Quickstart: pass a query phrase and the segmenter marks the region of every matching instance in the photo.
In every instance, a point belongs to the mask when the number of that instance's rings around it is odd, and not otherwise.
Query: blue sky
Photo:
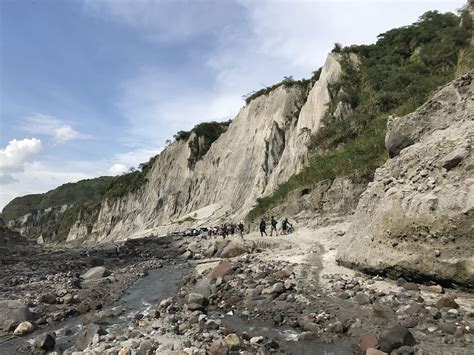
[[[0,0],[0,209],[15,196],[46,191],[63,183],[103,175],[114,175],[131,166],[136,166],[161,150],[168,139],[178,130],[191,128],[200,121],[232,119],[243,104],[242,95],[278,81],[284,76],[307,77],[321,65],[336,41],[345,45],[375,42],[377,34],[392,28],[412,23],[426,10],[455,11],[466,1],[270,1],[224,0],[220,1],[80,0]]]

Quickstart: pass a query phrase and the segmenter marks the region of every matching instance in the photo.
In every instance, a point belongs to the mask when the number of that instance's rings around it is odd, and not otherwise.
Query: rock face
[[[428,277],[432,279],[449,280],[473,287],[474,283],[474,246],[472,242],[472,232],[474,224],[474,158],[472,152],[474,136],[474,87],[473,72],[448,84],[416,111],[403,117],[389,119],[386,145],[391,157],[375,174],[374,180],[360,198],[351,227],[348,232],[349,245],[338,253],[338,261],[343,264],[369,271],[384,271],[393,276]]]
[[[229,220],[241,220],[251,208],[257,198],[272,192],[279,185],[303,167],[307,153],[306,139],[319,128],[319,123],[325,112],[330,98],[328,86],[339,79],[341,72],[338,54],[329,54],[319,79],[309,91],[304,87],[294,85],[289,87],[281,86],[267,94],[254,99],[240,111],[228,128],[199,160],[194,159],[191,165],[189,159],[194,153],[194,143],[200,139],[193,132],[188,139],[174,142],[156,157],[147,176],[147,182],[139,189],[120,198],[104,198],[96,223],[90,229],[78,222],[70,230],[68,241],[80,239],[91,241],[119,240],[131,236],[140,236],[151,232],[159,233],[181,229],[196,223],[206,224],[224,217]]]
[[[23,303],[20,301],[7,300],[3,301],[0,301],[0,324],[2,324],[7,320],[12,320],[16,322],[28,321],[33,319],[33,317],[29,310],[29,308]]]

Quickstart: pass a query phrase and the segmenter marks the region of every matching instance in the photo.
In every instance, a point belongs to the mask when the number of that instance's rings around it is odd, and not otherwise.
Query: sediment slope
[[[401,275],[451,281],[472,287],[474,283],[474,245],[471,240],[474,227],[474,158],[472,152],[474,137],[474,74],[471,72],[445,86],[421,107],[414,112],[405,116],[389,119],[386,145],[391,157],[375,174],[374,180],[360,198],[348,235],[350,241],[346,248],[339,251],[338,260],[341,264],[373,272],[387,272],[395,276]]]
[[[328,86],[338,80],[341,70],[338,60],[340,56],[334,53],[329,55],[323,68],[319,79],[309,91],[304,85],[280,86],[265,95],[259,96],[243,107],[224,133],[213,143],[205,155],[189,164],[192,153],[189,142],[195,142],[195,132],[186,140],[175,141],[156,157],[146,177],[147,182],[142,187],[119,198],[106,197],[102,202],[97,221],[90,227],[78,221],[70,231],[68,240],[106,241],[123,239],[151,231],[155,233],[179,229],[189,224],[216,222],[221,218],[237,221],[243,218],[257,198],[271,192],[279,185],[302,168],[307,151],[307,138],[317,130],[330,98]]]

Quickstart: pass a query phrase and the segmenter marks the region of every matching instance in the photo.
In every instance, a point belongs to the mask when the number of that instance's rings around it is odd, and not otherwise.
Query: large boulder
[[[238,256],[244,254],[246,251],[246,249],[242,243],[236,242],[231,242],[225,247],[220,255],[221,257],[226,258],[230,258]]]
[[[31,333],[35,330],[35,326],[32,322],[28,321],[24,321],[19,324],[14,331],[13,335],[17,336],[21,336],[26,335]]]
[[[474,145],[474,72],[449,83],[416,111],[405,116],[389,120],[386,139],[387,147],[393,157],[375,172],[374,180],[361,196],[350,228],[347,233],[348,242],[339,251],[337,257],[339,263],[365,271],[384,272],[393,277],[406,276],[410,278],[431,278],[474,287],[474,246],[472,242],[472,231],[474,220],[474,155],[471,150]]]
[[[55,338],[52,334],[46,333],[45,333],[36,337],[34,341],[34,345],[38,348],[48,351],[53,350],[55,346],[56,342]]]
[[[82,351],[83,350],[91,343],[93,338],[96,334],[99,335],[105,335],[106,331],[99,325],[92,323],[86,327],[77,335],[75,344],[77,349]]]
[[[408,346],[412,346],[416,344],[415,338],[413,336],[407,329],[401,326],[397,325],[386,329],[382,331],[379,337],[380,349],[385,352],[389,353],[396,349],[406,345]]]
[[[220,263],[217,266],[209,272],[207,276],[209,279],[213,279],[222,278],[227,275],[232,273],[235,266],[235,264],[231,262],[224,261]]]
[[[2,300],[0,303],[0,324],[2,324],[7,320],[11,320],[16,322],[29,321],[34,319],[29,309],[24,303],[20,301],[8,300]]]
[[[80,277],[84,279],[85,280],[94,280],[109,276],[111,273],[105,267],[101,266],[97,266],[90,269]]]

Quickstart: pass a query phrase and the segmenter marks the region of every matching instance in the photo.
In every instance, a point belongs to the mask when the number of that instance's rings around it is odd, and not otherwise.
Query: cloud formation
[[[112,175],[120,175],[128,171],[128,169],[126,165],[118,163],[116,163],[110,167],[109,172]]]
[[[41,151],[42,147],[41,140],[34,138],[29,139],[17,140],[15,139],[11,140],[5,148],[0,149],[0,171],[3,173],[10,173],[15,172],[22,171],[25,163],[32,160]]]
[[[54,143],[64,143],[71,140],[88,138],[90,137],[75,130],[68,124],[67,124],[53,116],[38,113],[27,118],[23,124],[22,129],[27,132],[37,134],[53,137]]]
[[[40,152],[42,148],[42,144],[40,140],[35,138],[29,139],[17,140],[15,139],[11,140],[5,148],[0,149],[0,184],[11,184],[17,180],[11,174],[23,171],[25,163],[33,160]]]

